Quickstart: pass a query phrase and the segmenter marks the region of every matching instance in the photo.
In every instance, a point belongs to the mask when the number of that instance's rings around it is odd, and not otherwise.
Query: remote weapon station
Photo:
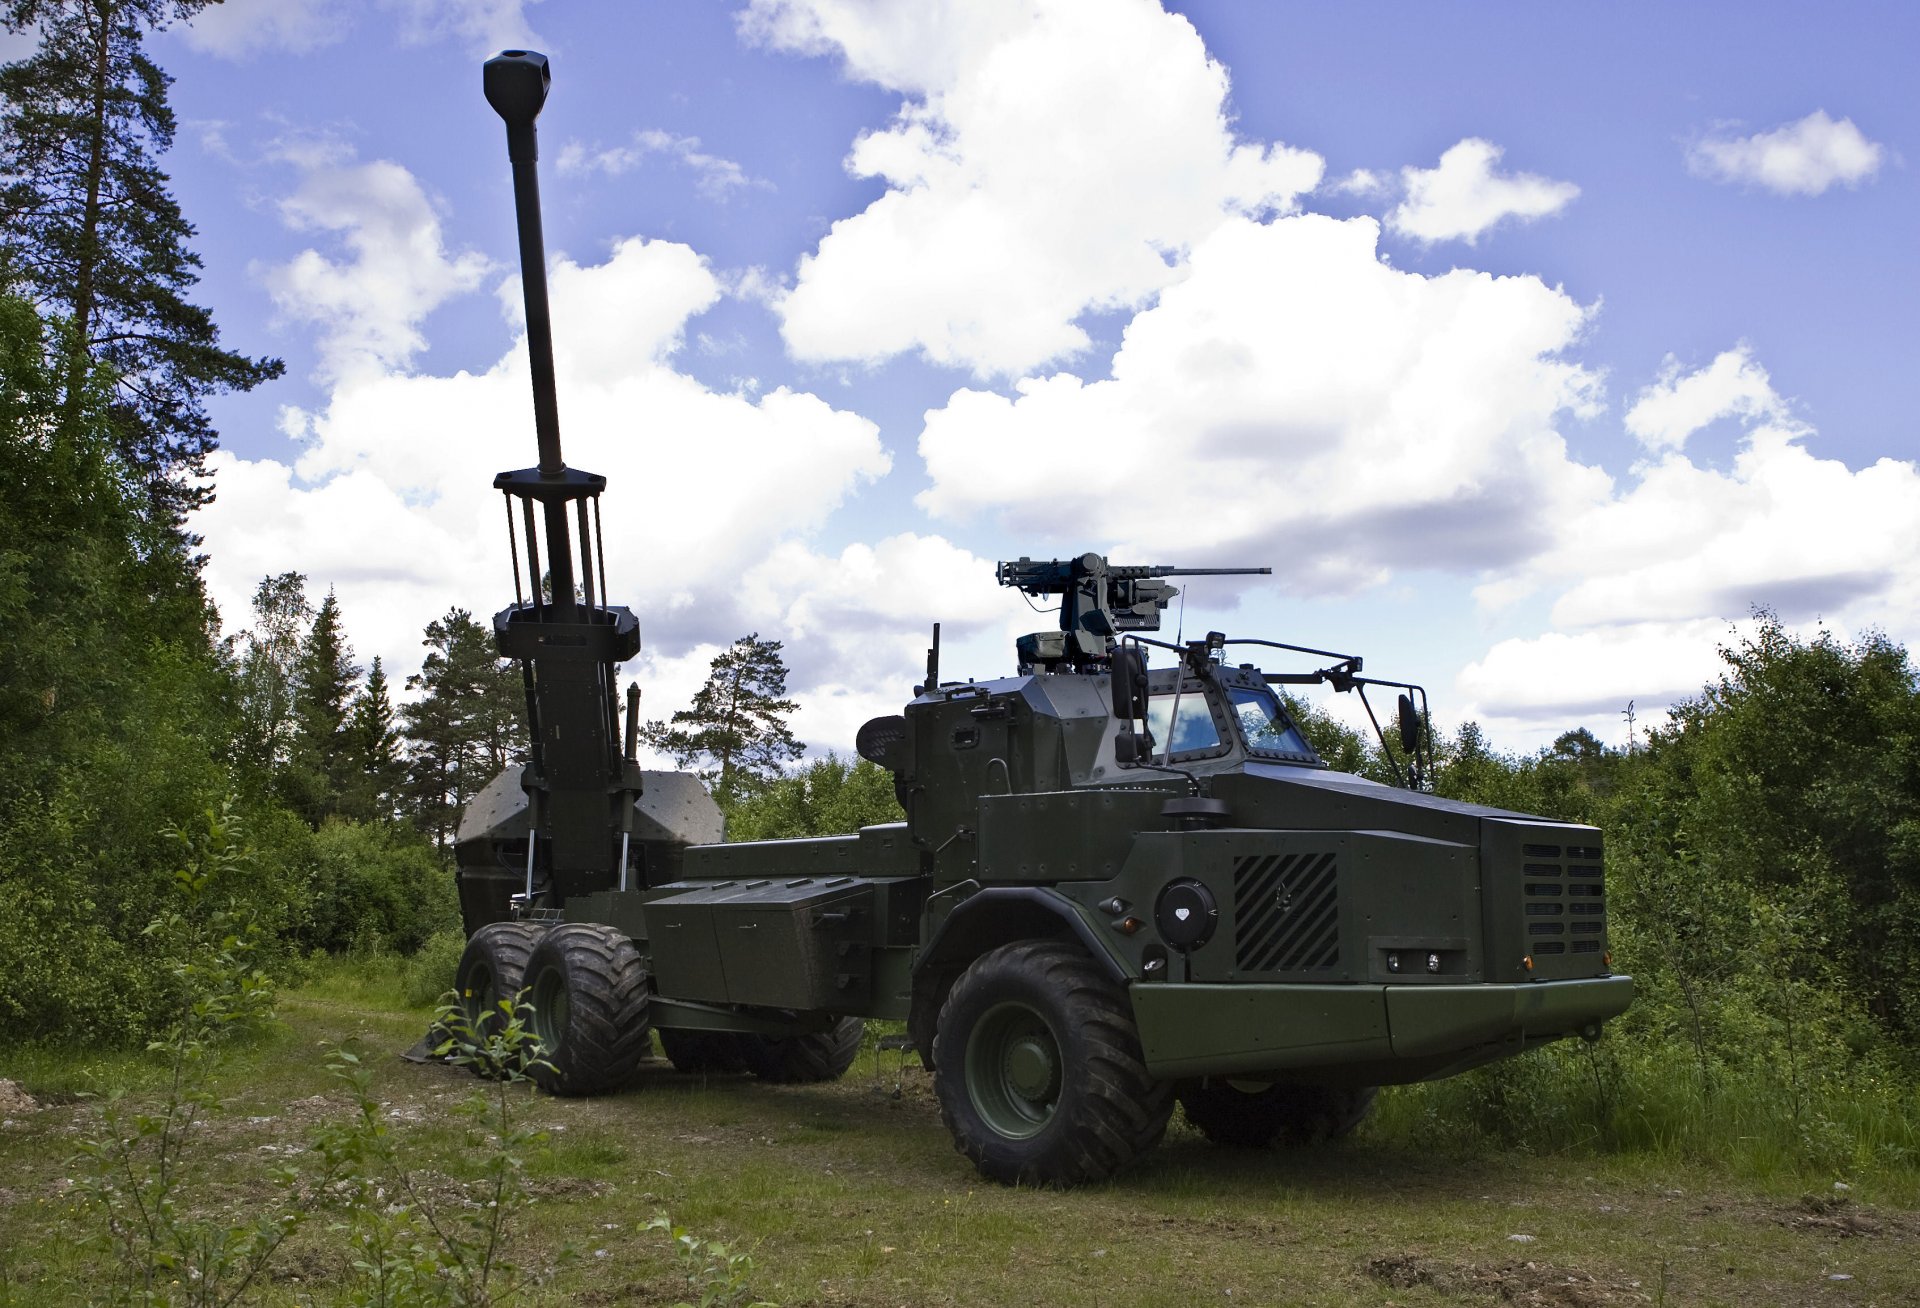
[[[640,648],[634,613],[609,604],[598,514],[605,479],[567,467],[561,454],[537,192],[535,126],[550,81],[544,56],[510,50],[485,64],[485,95],[506,123],[515,190],[539,451],[537,467],[502,473],[517,599],[493,619],[497,648],[523,668],[529,761],[496,779],[469,806],[458,836],[459,890],[469,938],[458,976],[469,1019],[483,1025],[523,986],[545,1059],[534,1075],[555,1094],[591,1094],[621,1087],[657,1034],[680,1070],[744,1070],[774,1081],[831,1080],[851,1065],[867,1018],[901,1020],[934,1078],[942,1116],[962,1153],[993,1180],[1066,1184],[1107,1176],[1158,1141],[1176,1104],[1209,1139],[1240,1146],[1341,1134],[1360,1121],[1378,1085],[1444,1076],[1575,1034],[1591,1037],[1630,1002],[1633,982],[1610,968],[1600,831],[1430,795],[1424,691],[1363,676],[1359,657],[1219,634],[1179,644],[1153,638],[1177,575],[1228,570],[1112,565],[1099,556],[999,564],[1002,585],[1059,602],[1058,627],[1017,641],[1018,675],[984,682],[942,680],[936,626],[925,679],[902,714],[868,722],[857,750],[892,774],[907,820],[830,838],[723,844],[720,812],[695,778],[636,764],[637,688],[619,705],[615,668]],[[1274,686],[1396,687],[1398,752],[1381,732],[1398,787],[1331,770],[1297,729]],[[1254,653],[1333,661],[1313,671],[1270,673],[1239,657]]]

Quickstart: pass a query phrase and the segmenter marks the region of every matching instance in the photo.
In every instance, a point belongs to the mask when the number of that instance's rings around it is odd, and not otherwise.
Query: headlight
[[[1186,952],[1199,948],[1211,938],[1217,926],[1219,911],[1215,899],[1205,884],[1193,879],[1181,879],[1168,884],[1159,895],[1155,909],[1155,924],[1162,939],[1174,948]]]

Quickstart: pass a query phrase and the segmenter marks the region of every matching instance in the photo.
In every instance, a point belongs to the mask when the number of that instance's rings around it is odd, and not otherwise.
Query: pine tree
[[[511,664],[496,655],[490,634],[467,611],[456,607],[427,626],[423,640],[429,651],[418,674],[408,678],[407,687],[421,694],[401,710],[409,743],[407,797],[415,823],[443,849],[450,844],[460,812],[469,797],[518,756],[520,743],[521,686]]]
[[[653,721],[644,728],[645,739],[653,747],[671,755],[682,768],[705,762],[700,773],[724,808],[780,778],[784,766],[804,753],[786,721],[797,705],[785,697],[787,671],[778,641],[761,639],[754,633],[738,639],[712,661],[709,677],[688,709],[673,713],[670,723]]]
[[[336,596],[331,589],[318,609],[294,666],[288,767],[282,775],[282,793],[291,806],[316,827],[326,817],[343,811],[343,800],[352,783],[353,764],[345,737],[350,697],[360,673],[345,639]]]
[[[92,376],[103,368],[115,384],[107,415],[122,462],[145,496],[148,518],[184,542],[183,515],[213,494],[201,480],[206,457],[218,444],[202,402],[210,394],[250,388],[283,372],[279,359],[255,359],[221,348],[210,312],[184,298],[198,280],[199,259],[186,245],[195,232],[167,190],[168,178],[155,162],[171,145],[176,123],[166,98],[171,79],[141,50],[144,34],[197,14],[210,0],[5,0],[0,19],[14,34],[33,30],[40,40],[35,55],[0,67],[0,256],[21,290],[72,326],[59,411],[62,430],[76,431]]]
[[[345,753],[349,761],[349,774],[341,807],[347,815],[365,820],[390,821],[395,818],[406,778],[405,762],[400,751],[401,739],[381,658],[374,656],[365,684],[353,698],[345,731]]]

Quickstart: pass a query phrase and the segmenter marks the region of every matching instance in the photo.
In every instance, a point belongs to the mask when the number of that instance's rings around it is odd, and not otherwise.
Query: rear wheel
[[[500,1076],[506,1069],[484,1054],[485,1044],[507,1024],[509,1007],[521,989],[526,966],[539,938],[539,930],[528,922],[509,921],[486,924],[469,938],[456,970],[455,991],[465,1032],[453,1032],[457,1053],[462,1045],[469,1046],[468,1066],[480,1076]]]
[[[1171,1088],[1147,1074],[1136,1027],[1124,995],[1078,947],[1037,939],[1008,945],[982,956],[955,983],[941,1011],[935,1041],[935,1081],[942,1117],[961,1151],[985,1177],[1005,1183],[1072,1184],[1106,1178],[1159,1142],[1172,1109]]]
[[[817,1083],[839,1079],[855,1061],[864,1038],[865,1024],[863,1018],[842,1018],[826,1032],[780,1037],[749,1035],[739,1037],[740,1052],[746,1068],[761,1079],[777,1083]]]
[[[539,942],[526,966],[527,1001],[532,1007],[531,1027],[538,1043],[538,1060],[528,1072],[543,1089],[559,1095],[586,1096],[613,1090],[628,1081],[648,1048],[647,979],[640,955],[626,935],[610,927],[588,923],[568,923],[551,928]]]
[[[1290,1145],[1342,1138],[1353,1131],[1365,1117],[1378,1090],[1373,1087],[1332,1087],[1287,1085],[1217,1078],[1181,1085],[1178,1098],[1187,1121],[1215,1144],[1242,1147],[1264,1147],[1276,1141]]]
[[[692,1074],[743,1072],[747,1070],[740,1035],[728,1032],[670,1029],[663,1028],[658,1030],[662,1050],[677,1072]]]

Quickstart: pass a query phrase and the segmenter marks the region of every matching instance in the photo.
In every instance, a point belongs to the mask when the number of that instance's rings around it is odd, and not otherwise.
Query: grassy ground
[[[1825,1178],[1734,1179],[1726,1170],[1640,1155],[1541,1157],[1476,1150],[1445,1157],[1376,1126],[1337,1146],[1248,1153],[1214,1149],[1176,1120],[1164,1145],[1114,1183],[1062,1193],[1009,1190],[982,1182],[952,1148],[917,1060],[870,1047],[839,1084],[777,1088],[740,1077],[689,1078],[650,1062],[626,1092],[593,1102],[530,1098],[524,1107],[550,1134],[526,1159],[537,1202],[520,1224],[520,1260],[556,1269],[537,1301],[594,1305],[669,1304],[690,1294],[667,1237],[645,1225],[661,1209],[692,1232],[752,1250],[754,1294],[788,1305],[1297,1303],[1337,1305],[1920,1304],[1920,1195],[1902,1182],[1871,1182],[1836,1191]],[[453,1203],[474,1192],[474,1155],[450,1109],[478,1084],[462,1070],[398,1059],[423,1028],[424,1013],[401,1006],[393,976],[344,968],[282,998],[280,1031],[231,1059],[218,1085],[223,1111],[193,1141],[205,1170],[193,1178],[185,1203],[242,1210],[272,1200],[266,1167],[303,1154],[314,1126],[348,1110],[322,1069],[329,1044],[356,1038],[368,1051],[392,1129],[415,1154],[427,1186]],[[71,1194],[73,1149],[96,1110],[74,1097],[89,1071],[72,1057],[9,1058],[0,1071],[44,1102],[0,1108],[0,1303],[84,1302],[100,1271],[75,1241],[89,1219]],[[325,1215],[301,1228],[251,1302],[331,1304],[345,1272],[342,1239]],[[152,1069],[137,1057],[100,1062],[94,1077],[149,1082]]]

